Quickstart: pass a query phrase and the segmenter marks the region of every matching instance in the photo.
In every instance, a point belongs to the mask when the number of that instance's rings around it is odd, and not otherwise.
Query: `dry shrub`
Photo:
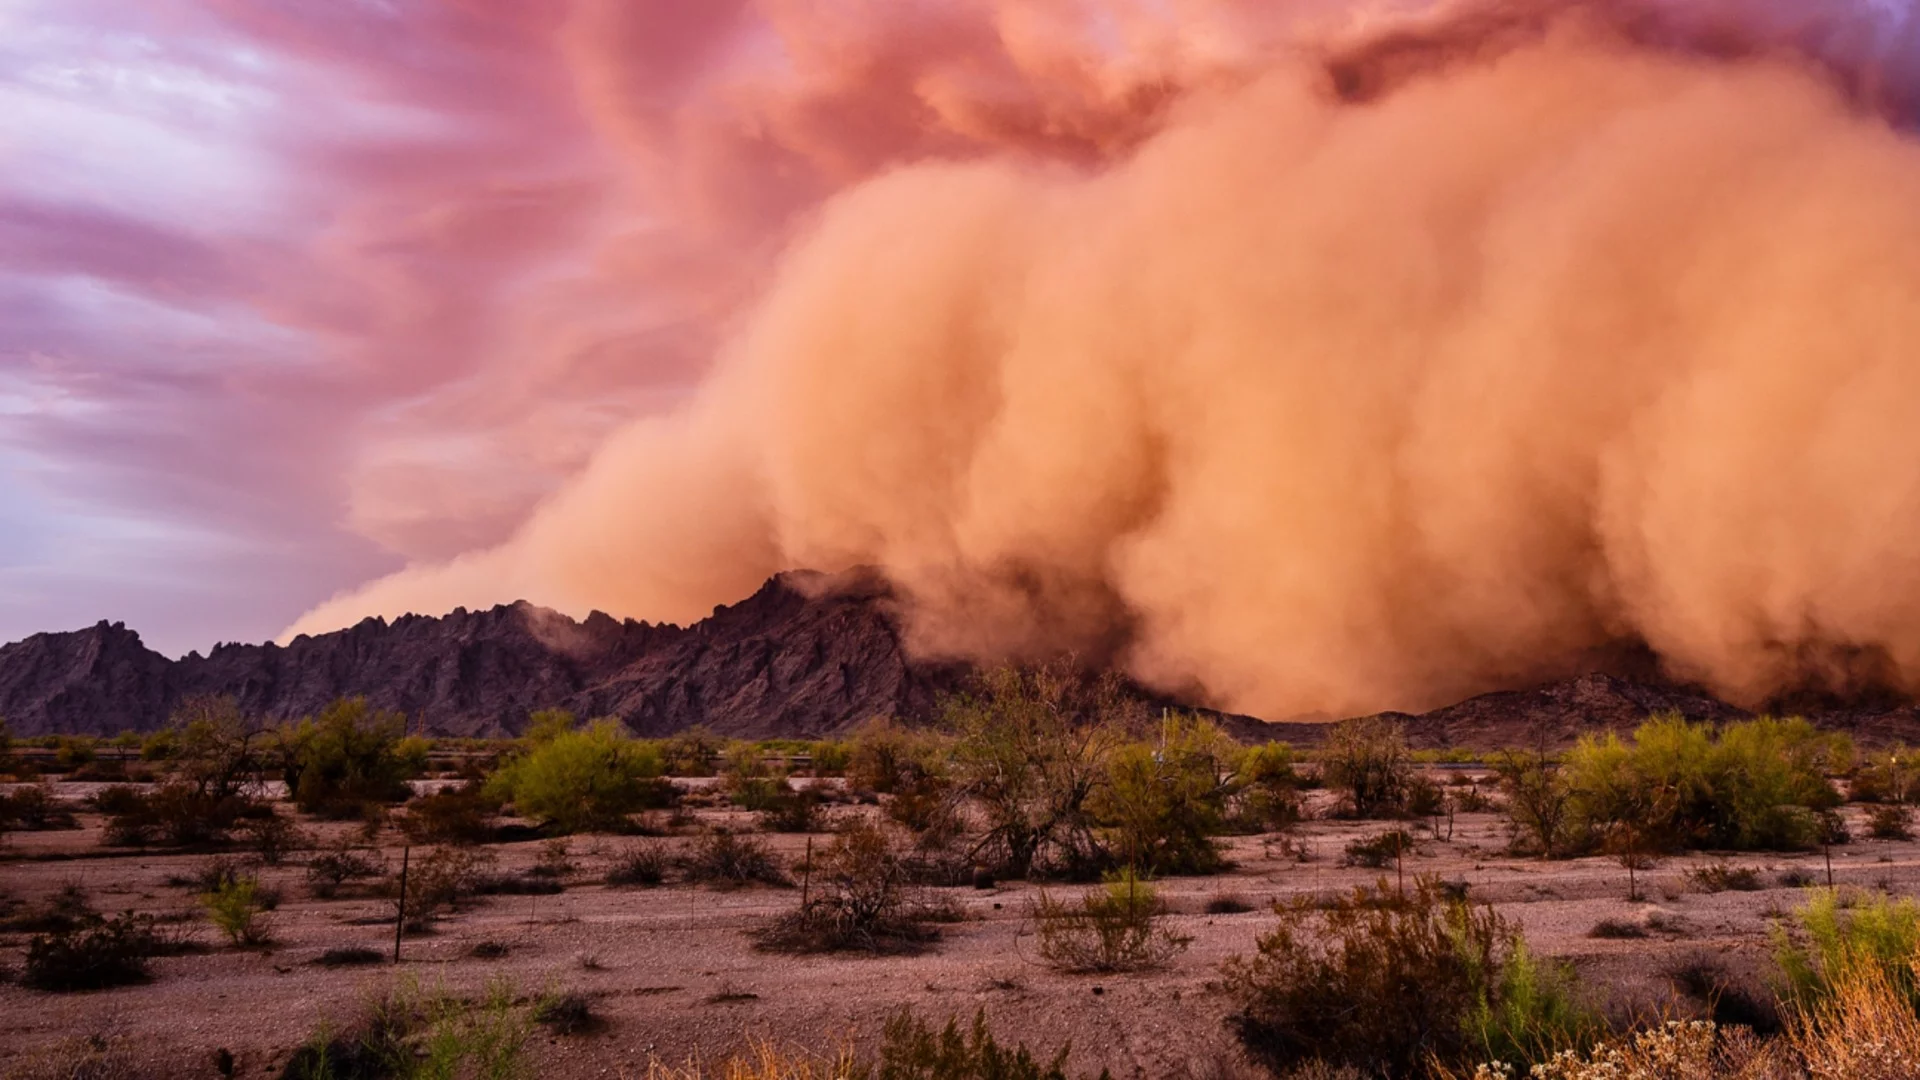
[[[1481,1065],[1473,1075],[1474,1080],[1515,1080],[1524,1075],[1536,1080],[1799,1080],[1802,1076],[1781,1047],[1754,1039],[1749,1032],[1721,1032],[1711,1022],[1677,1022],[1602,1043],[1589,1052],[1563,1051],[1525,1073],[1500,1063]]]
[[[407,803],[399,827],[416,844],[456,845],[476,845],[488,842],[495,836],[502,799],[488,792],[484,783],[470,782],[459,786],[419,797]]]
[[[404,907],[407,929],[417,932],[426,931],[440,915],[456,910],[476,893],[486,866],[492,859],[492,855],[464,847],[444,846],[432,849],[407,867]],[[399,878],[396,874],[385,883],[385,891],[399,900]]]
[[[1316,1060],[1395,1077],[1420,1075],[1433,1064],[1465,1067],[1476,1060],[1537,1061],[1590,1037],[1598,1025],[1573,998],[1567,970],[1533,961],[1516,931],[1490,908],[1449,900],[1435,880],[1422,878],[1408,896],[1398,898],[1385,883],[1323,907],[1306,897],[1278,909],[1279,925],[1258,940],[1255,956],[1231,958],[1224,966],[1227,990],[1240,1006],[1235,1022],[1244,1046],[1257,1059],[1279,1072]]]
[[[1691,869],[1685,873],[1686,881],[1700,892],[1712,894],[1728,891],[1762,891],[1765,887],[1758,868],[1743,866],[1733,866],[1724,862],[1716,862]]]
[[[152,918],[128,913],[117,917],[91,919],[79,926],[30,939],[22,979],[23,985],[37,989],[60,992],[96,989],[145,981],[148,975],[148,960],[165,948]]]
[[[6,1080],[146,1080],[155,1075],[149,1062],[142,1062],[123,1041],[114,1041],[95,1035],[80,1039],[69,1040],[18,1059],[5,1074]],[[181,1066],[179,1074],[189,1074],[189,1069]]]
[[[1143,970],[1163,966],[1187,947],[1192,939],[1172,933],[1165,925],[1165,907],[1153,886],[1137,879],[1129,869],[1110,875],[1102,887],[1088,891],[1076,901],[1057,901],[1042,891],[1032,910],[1040,956],[1056,970],[1071,972],[1113,972]]]
[[[314,960],[315,964],[326,967],[365,966],[383,963],[387,958],[386,954],[373,948],[364,946],[330,947]]]
[[[1648,936],[1648,929],[1639,923],[1616,919],[1606,919],[1596,924],[1589,932],[1589,938],[1608,940],[1621,940],[1642,939]]]
[[[617,854],[607,872],[606,880],[609,885],[650,887],[662,885],[671,862],[670,854],[660,843],[644,842],[631,845]]]
[[[1255,906],[1244,897],[1236,893],[1218,893],[1209,898],[1205,908],[1206,914],[1219,915],[1239,914],[1253,911]]]
[[[777,919],[757,935],[762,948],[795,952],[863,951],[873,953],[901,953],[917,951],[936,935],[924,925],[928,914],[912,887],[905,862],[881,829],[867,822],[856,822],[843,831],[816,860],[809,884],[819,891],[795,910]]]
[[[1897,984],[1882,968],[1861,964],[1851,969],[1832,986],[1829,995],[1794,1018],[1790,1024],[1787,1039],[1803,1062],[1811,1080],[1907,1080],[1920,1075],[1920,1016],[1913,1007],[1909,988]]]
[[[594,1013],[591,1000],[587,995],[578,992],[553,993],[538,1000],[533,1011],[533,1020],[557,1035],[569,1035],[589,1031],[601,1025],[602,1021]]]
[[[306,868],[306,878],[315,896],[324,899],[333,898],[347,882],[370,880],[378,877],[384,872],[384,864],[376,860],[373,853],[360,850],[343,843],[311,857]]]
[[[1347,866],[1380,869],[1392,868],[1415,848],[1413,837],[1404,830],[1393,830],[1376,835],[1357,839],[1346,845],[1344,862]]]
[[[719,830],[698,841],[680,857],[681,870],[689,882],[727,887],[734,887],[760,883],[782,886],[790,884],[765,843],[756,838]]]
[[[1911,808],[1898,804],[1887,804],[1873,807],[1868,813],[1868,833],[1871,838],[1879,840],[1900,841],[1913,839],[1913,816]]]

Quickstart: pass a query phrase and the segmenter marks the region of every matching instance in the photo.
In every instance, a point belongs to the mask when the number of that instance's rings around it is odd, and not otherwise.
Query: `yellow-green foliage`
[[[487,790],[511,801],[520,814],[537,819],[566,832],[620,828],[632,812],[669,803],[673,789],[664,779],[664,762],[656,745],[632,739],[617,720],[601,719],[580,730],[550,722],[542,727],[541,739],[502,766],[489,783]]]
[[[1107,843],[1116,856],[1142,872],[1156,875],[1208,873],[1220,869],[1224,862],[1212,837],[1222,831],[1230,796],[1234,789],[1234,764],[1241,750],[1210,721],[1177,713],[1164,719],[1155,743],[1126,743],[1114,752],[1108,765],[1105,784],[1094,791],[1089,805],[1105,827]]]
[[[1627,741],[1612,735],[1584,738],[1565,759],[1564,778],[1572,797],[1574,827],[1592,842],[1630,831],[1635,849],[1796,849],[1818,844],[1824,828],[1822,813],[1839,804],[1839,796],[1826,776],[1852,756],[1850,744],[1820,733],[1804,720],[1763,718],[1729,725],[1721,732],[1671,716],[1655,718],[1640,726]]]
[[[364,698],[335,700],[320,715],[287,725],[276,733],[275,747],[289,792],[304,811],[353,816],[366,804],[403,801],[411,794],[407,781],[425,768],[427,740],[405,737],[406,718],[399,712],[373,709]]]
[[[1413,775],[1411,761],[1400,726],[1378,717],[1351,719],[1335,725],[1318,753],[1322,779],[1327,787],[1339,793],[1351,814],[1363,818],[1397,815],[1403,809]]]
[[[1795,931],[1775,928],[1776,957],[1784,973],[1789,999],[1809,1008],[1833,999],[1838,987],[1865,970],[1899,992],[1911,1005],[1920,1009],[1920,977],[1916,976],[1915,963],[1920,957],[1920,906],[1911,898],[1899,899],[1822,890],[1795,912]]]

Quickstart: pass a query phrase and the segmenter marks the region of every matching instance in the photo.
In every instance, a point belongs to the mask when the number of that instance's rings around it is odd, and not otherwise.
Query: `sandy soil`
[[[1193,937],[1192,947],[1161,972],[1099,977],[1055,974],[1037,961],[1026,914],[1036,886],[945,890],[969,913],[930,952],[914,957],[790,956],[755,952],[748,931],[799,901],[796,890],[620,889],[603,884],[604,869],[626,839],[575,838],[573,872],[564,895],[488,899],[405,942],[402,971],[429,986],[475,994],[503,974],[525,995],[556,989],[588,993],[606,1026],[591,1034],[535,1038],[536,1074],[547,1078],[643,1075],[650,1055],[673,1061],[727,1054],[750,1036],[826,1049],[853,1035],[871,1036],[902,1005],[934,1019],[985,1010],[1000,1036],[1050,1048],[1071,1041],[1074,1069],[1145,1078],[1233,1076],[1233,1045],[1223,1022],[1231,1006],[1217,988],[1218,966],[1228,956],[1249,951],[1272,917],[1263,905],[1306,891],[1330,892],[1377,880],[1381,872],[1340,866],[1346,841],[1382,830],[1380,824],[1313,821],[1294,834],[1313,856],[1301,862],[1270,837],[1231,838],[1232,873],[1162,882],[1178,931]],[[240,1077],[276,1076],[291,1050],[321,1024],[344,1022],[364,997],[394,977],[392,967],[329,969],[313,963],[322,950],[347,944],[392,949],[391,903],[369,897],[314,900],[297,861],[261,873],[287,897],[273,918],[278,943],[266,952],[218,947],[189,890],[166,881],[190,873],[206,856],[126,853],[100,847],[100,820],[88,814],[81,830],[10,834],[0,854],[0,903],[35,904],[72,881],[86,888],[98,909],[184,914],[210,951],[156,960],[151,984],[64,996],[0,985],[0,1070],[56,1044],[95,1035],[138,1048],[156,1076],[212,1076],[216,1049],[234,1053]],[[1667,860],[1643,876],[1650,903],[1628,903],[1625,871],[1612,860],[1593,858],[1549,864],[1506,857],[1503,819],[1478,814],[1458,820],[1451,839],[1423,840],[1405,870],[1461,882],[1523,927],[1536,953],[1569,958],[1618,1008],[1675,1006],[1670,970],[1702,956],[1759,980],[1769,969],[1768,927],[1800,901],[1779,875],[1793,869],[1825,879],[1821,856],[1734,856],[1733,863],[1762,869],[1765,891],[1706,894],[1689,887],[1684,873],[1712,856]],[[1908,894],[1920,883],[1920,843],[1859,842],[1833,851],[1838,882]],[[1587,935],[1601,919],[1646,920],[1657,913],[1663,929],[1642,940],[1596,940]],[[542,848],[538,842],[494,846],[502,870],[530,867]],[[1206,915],[1209,900],[1226,893],[1256,906],[1245,914]],[[18,971],[26,939],[0,935],[0,964]],[[768,837],[783,857],[798,859],[805,837]],[[507,944],[503,959],[475,959],[470,950],[482,940]],[[309,826],[325,837],[343,827]]]

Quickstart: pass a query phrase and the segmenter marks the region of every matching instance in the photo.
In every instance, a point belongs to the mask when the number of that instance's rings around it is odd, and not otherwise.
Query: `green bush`
[[[1217,873],[1226,863],[1213,837],[1224,831],[1228,804],[1234,790],[1234,766],[1241,750],[1213,724],[1197,717],[1172,716],[1163,721],[1156,743],[1128,743],[1115,749],[1107,764],[1105,783],[1094,790],[1087,804],[1105,828],[1108,848],[1138,872],[1150,875]]]
[[[517,1080],[531,1075],[523,1058],[532,1027],[511,983],[500,978],[489,983],[483,997],[473,1003],[444,992],[423,993],[415,981],[401,980],[367,1003],[359,1017],[344,1026],[325,1025],[292,1054],[279,1080],[447,1080],[454,1077],[472,1077],[478,1080]]]
[[[1851,780],[1850,796],[1857,802],[1910,804],[1920,802],[1920,757],[1910,748],[1900,745],[1871,754],[1860,764]]]
[[[581,730],[570,729],[549,733],[500,768],[488,784],[486,791],[511,801],[520,814],[543,822],[560,832],[617,831],[626,828],[628,815],[641,810],[671,805],[674,789],[664,777],[664,764],[656,745],[631,739],[617,720],[602,719]]]
[[[334,701],[317,716],[284,726],[274,735],[274,748],[288,791],[303,811],[334,818],[357,817],[365,804],[402,802],[412,794],[407,781],[424,770],[425,742],[406,738],[403,713],[372,709],[365,699],[353,698]]]
[[[1249,1053],[1279,1072],[1317,1061],[1353,1067],[1367,1075],[1420,1077],[1432,1066],[1463,1067],[1492,1055],[1523,1067],[1590,1037],[1598,1027],[1572,997],[1568,973],[1531,960],[1517,932],[1491,909],[1449,899],[1438,881],[1423,878],[1406,898],[1398,898],[1385,883],[1327,906],[1306,898],[1278,909],[1279,925],[1259,940],[1253,957],[1234,957],[1224,967],[1227,989],[1240,1008],[1234,1022]]]
[[[1920,958],[1920,905],[1911,898],[1894,899],[1821,890],[1795,912],[1794,929],[1775,927],[1775,956],[1783,972],[1787,998],[1806,1012],[1816,1009],[1833,999],[1837,987],[1864,972],[1883,978],[1903,997],[1920,1009],[1920,974],[1914,966]]]
[[[1618,850],[1624,846],[1647,851],[1676,851],[1699,847],[1727,850],[1795,850],[1818,845],[1826,830],[1824,814],[1839,804],[1839,795],[1826,777],[1829,770],[1851,756],[1850,744],[1821,734],[1805,721],[1764,718],[1730,725],[1720,732],[1671,716],[1655,718],[1637,728],[1629,742],[1612,735],[1584,738],[1567,757],[1564,769],[1579,831]]]
[[[665,765],[667,775],[677,777],[706,777],[714,775],[714,759],[724,751],[726,744],[724,740],[701,727],[696,726],[662,740],[657,744]]]
[[[272,940],[271,924],[258,879],[250,876],[232,878],[219,882],[211,891],[201,894],[200,901],[211,921],[235,946],[248,947],[266,944]]]
[[[1296,769],[1295,753],[1286,743],[1269,742],[1243,750],[1235,765],[1234,778],[1234,797],[1229,824],[1234,828],[1257,832],[1277,831],[1295,825],[1301,817],[1300,795],[1302,779]]]
[[[956,795],[970,801],[984,821],[985,833],[975,845],[974,856],[1004,876],[1022,878],[1046,871],[1087,878],[1110,865],[1110,856],[1099,840],[1090,800],[1104,780],[1125,723],[1137,720],[1136,711],[1113,679],[1089,682],[1065,667],[1007,668],[983,673],[973,691],[945,702],[945,722],[958,736],[949,753]]]

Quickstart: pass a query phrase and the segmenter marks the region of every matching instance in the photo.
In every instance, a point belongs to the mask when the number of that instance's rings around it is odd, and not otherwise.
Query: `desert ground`
[[[1161,971],[1101,976],[1055,974],[1036,957],[1029,908],[1042,887],[1060,895],[1082,886],[1018,882],[940,890],[965,910],[929,950],[915,956],[787,955],[756,951],[752,930],[799,903],[799,888],[609,887],[604,871],[630,837],[573,837],[562,894],[483,898],[404,941],[400,965],[322,967],[320,954],[344,945],[393,950],[393,901],[359,892],[318,900],[306,882],[301,852],[257,872],[282,891],[269,948],[229,947],[203,917],[188,879],[211,857],[104,848],[100,815],[81,810],[79,829],[9,834],[0,850],[0,913],[26,911],[77,884],[100,912],[139,911],[172,920],[205,948],[156,960],[148,984],[64,995],[0,983],[0,1074],[80,1040],[103,1040],[138,1055],[153,1076],[215,1076],[219,1051],[231,1053],[234,1076],[278,1076],[293,1049],[317,1030],[345,1022],[365,999],[398,977],[476,997],[503,975],[521,996],[572,990],[590,997],[598,1024],[568,1036],[536,1029],[531,1058],[540,1077],[644,1076],[649,1060],[710,1062],[759,1040],[824,1050],[875,1037],[886,1017],[906,1005],[935,1021],[983,1010],[999,1036],[1049,1050],[1071,1043],[1070,1071],[1152,1079],[1253,1075],[1237,1058],[1218,981],[1221,961],[1252,950],[1275,901],[1396,879],[1395,871],[1342,866],[1347,842],[1385,829],[1381,823],[1309,820],[1287,834],[1227,838],[1234,869],[1221,875],[1160,881],[1173,928],[1192,944]],[[1641,873],[1644,902],[1629,902],[1626,870],[1608,857],[1546,862],[1506,855],[1506,821],[1496,814],[1469,814],[1421,839],[1403,871],[1458,883],[1522,927],[1535,953],[1567,959],[1612,1011],[1699,1011],[1673,973],[1702,963],[1752,987],[1770,977],[1770,927],[1828,873],[1821,854],[1670,858]],[[1837,883],[1909,895],[1920,882],[1920,843],[1859,840],[1831,851]],[[1687,872],[1722,861],[1759,870],[1759,890],[1706,892]],[[489,847],[503,872],[531,868],[546,848],[538,839]],[[681,832],[752,825],[747,814],[709,808]],[[1638,923],[1647,936],[1619,941],[1589,936],[1603,919]],[[17,974],[28,934],[0,935],[0,965]],[[763,836],[787,863],[802,860],[808,836]],[[301,823],[320,842],[346,836],[358,825]],[[389,829],[376,841],[390,868],[401,862],[400,836]],[[1221,899],[1239,899],[1250,911],[1209,914]],[[867,806],[835,806],[831,817],[874,812]],[[481,944],[505,945],[504,955],[475,957]],[[63,799],[84,795],[84,785],[60,785]],[[1859,808],[1847,810],[1859,835]]]

